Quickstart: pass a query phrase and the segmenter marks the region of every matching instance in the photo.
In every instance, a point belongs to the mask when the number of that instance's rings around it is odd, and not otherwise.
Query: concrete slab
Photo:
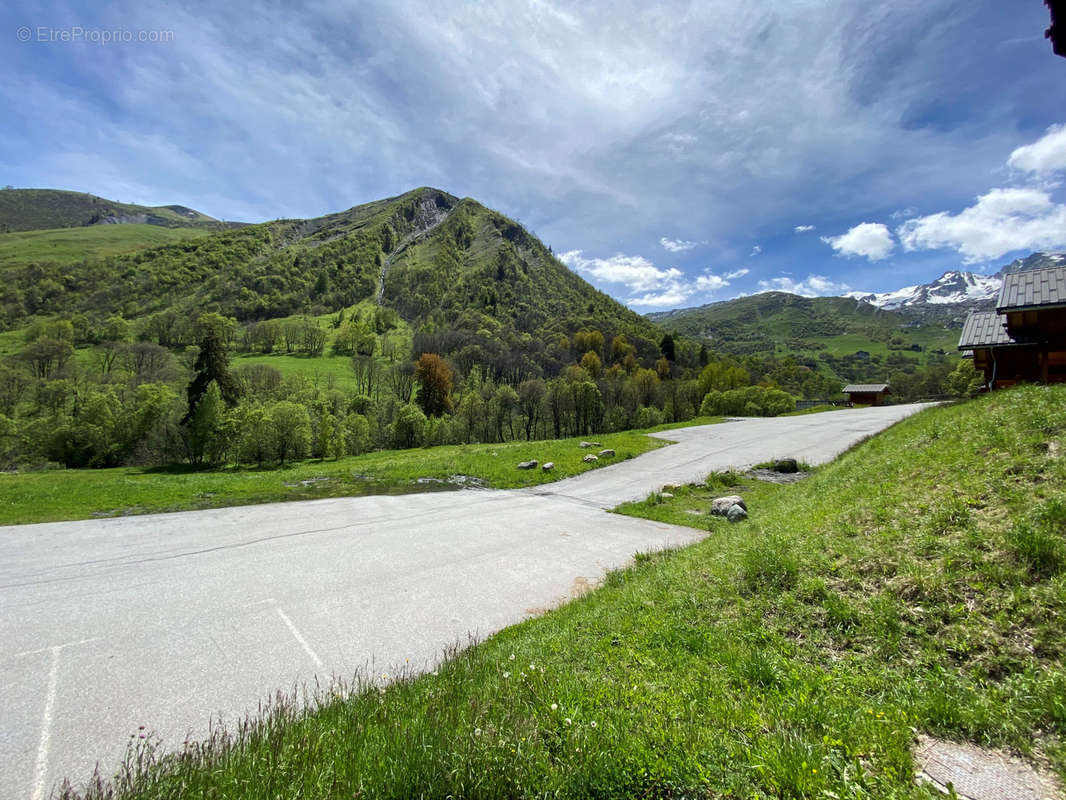
[[[919,740],[915,755],[919,771],[917,780],[932,784],[947,795],[953,788],[960,800],[1062,800],[1062,791],[1053,775],[1038,770],[1032,765],[1001,751],[980,748],[971,744],[953,742],[922,736]]]

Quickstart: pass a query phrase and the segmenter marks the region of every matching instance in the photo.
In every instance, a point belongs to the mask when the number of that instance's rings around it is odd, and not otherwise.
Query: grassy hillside
[[[768,292],[695,308],[648,314],[648,318],[670,332],[693,338],[720,352],[741,356],[792,358],[798,363],[832,376],[842,383],[857,380],[887,381],[892,372],[909,372],[944,361],[944,354],[955,358],[959,329],[937,323],[926,323],[914,315],[881,309],[849,298],[835,297],[807,298],[780,292]]]
[[[403,195],[310,220],[287,220],[248,226],[129,254],[89,259],[80,264],[58,264],[49,259],[0,262],[0,316],[13,328],[29,315],[78,312],[102,314],[121,312],[128,320],[167,310],[188,316],[208,309],[245,321],[333,311],[378,297],[409,321],[495,333],[501,325],[532,334],[563,317],[577,327],[582,319],[656,340],[659,332],[651,323],[592,287],[556,260],[549,250],[516,223],[468,199],[462,201],[437,189],[421,188]]]
[[[849,298],[835,297],[807,298],[781,292],[768,292],[695,308],[649,314],[648,317],[669,331],[699,339],[713,347],[738,354],[771,351],[779,354],[822,351],[835,356],[847,355],[861,349],[873,354],[888,355],[890,338],[898,335],[903,341],[893,349],[908,350],[916,345],[924,349],[954,349],[959,332],[940,325],[926,325],[903,313],[885,310]]]
[[[734,525],[707,516],[707,499],[736,489],[731,476],[715,476],[707,486],[681,487],[625,509],[627,513],[710,529],[709,539],[681,551],[641,557],[586,597],[502,633],[456,656],[429,675],[321,695],[319,707],[307,713],[281,701],[264,719],[155,764],[135,754],[114,786],[90,788],[83,797],[325,798],[330,797],[940,797],[915,783],[911,747],[919,733],[1007,748],[1026,758],[1045,760],[1066,777],[1066,386],[1003,391],[960,406],[931,409],[862,445],[800,484],[748,488],[750,520]]]
[[[0,233],[88,226],[99,224],[128,222],[170,227],[198,227],[219,228],[223,224],[214,218],[180,205],[150,207],[116,202],[85,193],[48,189],[0,189]]]
[[[0,266],[26,265],[34,262],[51,261],[60,264],[70,264],[88,259],[95,260],[109,256],[125,254],[205,236],[209,232],[203,228],[181,227],[166,227],[144,224],[123,224],[119,225],[96,225],[89,227],[25,231],[0,234]]]

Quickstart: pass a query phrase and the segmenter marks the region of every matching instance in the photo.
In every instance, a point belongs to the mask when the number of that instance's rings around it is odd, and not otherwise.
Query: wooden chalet
[[[987,388],[1005,388],[1020,382],[1053,383],[1066,381],[1066,266],[1008,274],[1005,278],[994,311],[971,312],[965,323],[958,347],[961,351],[972,351],[975,367],[984,373]]]
[[[842,389],[843,394],[848,395],[848,404],[869,405],[879,406],[884,403],[885,396],[892,393],[889,384],[885,383],[877,384],[849,384]]]

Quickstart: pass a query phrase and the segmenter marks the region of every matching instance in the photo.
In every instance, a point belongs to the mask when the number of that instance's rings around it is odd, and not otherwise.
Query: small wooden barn
[[[983,371],[987,388],[1005,388],[1020,382],[1053,383],[1066,381],[1066,266],[1010,274],[1005,277],[994,311],[971,312],[965,323],[958,347],[961,351],[972,351],[976,368]]]
[[[849,404],[868,405],[880,405],[884,403],[886,395],[891,394],[890,386],[886,382],[876,384],[849,384],[842,389],[843,393],[847,395]]]

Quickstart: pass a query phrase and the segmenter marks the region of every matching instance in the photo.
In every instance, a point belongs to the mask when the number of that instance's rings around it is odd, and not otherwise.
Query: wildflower
[[[569,726],[570,724],[571,726],[572,722],[571,718],[565,718],[565,724]]]
[[[514,653],[512,653],[509,658],[510,661],[514,661],[515,659],[516,658]]]
[[[482,732],[480,728],[475,728],[474,731],[474,735],[476,736],[480,736]]]
[[[532,663],[530,663],[529,668],[531,671],[535,671],[536,668],[534,664]]]
[[[510,677],[511,673],[508,671],[506,671],[502,673],[502,677],[506,679]]]
[[[558,704],[556,703],[552,703],[550,707],[552,711],[554,711],[558,709]]]
[[[597,726],[597,722],[595,721],[591,721],[590,725],[592,728],[596,728]]]

